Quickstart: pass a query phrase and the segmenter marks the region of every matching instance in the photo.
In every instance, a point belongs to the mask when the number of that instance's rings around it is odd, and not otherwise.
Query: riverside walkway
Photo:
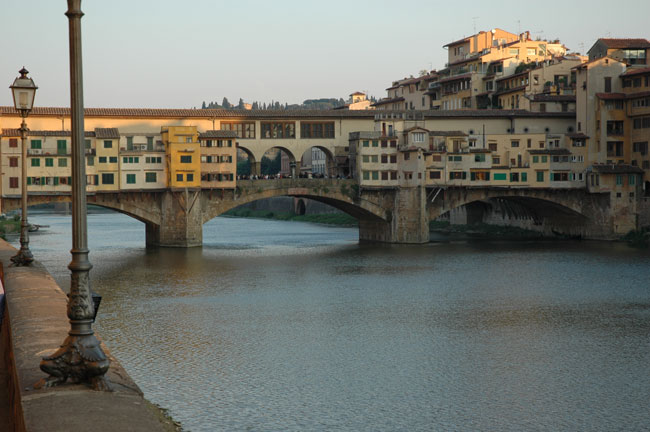
[[[82,384],[67,383],[58,387],[35,390],[32,386],[46,375],[38,368],[41,358],[56,349],[63,341],[67,334],[69,326],[66,314],[66,296],[43,266],[36,262],[29,267],[10,267],[10,258],[17,251],[4,241],[0,239],[0,259],[5,295],[4,317],[2,321],[0,345],[0,431],[56,432],[74,430],[113,431],[174,431],[178,428],[156,407],[145,400],[141,391],[102,342],[103,348],[112,363],[107,375],[115,391],[109,392],[95,391]]]

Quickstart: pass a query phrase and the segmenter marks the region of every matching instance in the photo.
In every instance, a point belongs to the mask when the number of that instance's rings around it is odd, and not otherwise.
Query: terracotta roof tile
[[[226,130],[209,130],[207,131],[199,134],[199,138],[237,138],[237,133],[236,131]]]
[[[647,74],[650,73],[650,67],[647,67],[643,68],[628,68],[627,71],[620,75],[620,76],[625,77],[637,75]]]
[[[600,173],[609,174],[634,173],[643,174],[645,171],[637,166],[628,165],[626,164],[597,164],[593,166],[593,170]]]
[[[650,43],[647,39],[641,38],[601,38],[598,40],[603,43],[610,49],[638,48],[650,48]]]
[[[116,128],[95,128],[95,133],[97,138],[100,139],[118,139],[120,138],[120,134],[118,129]]]
[[[622,93],[596,93],[596,95],[599,99],[606,100],[618,100],[625,99],[626,95]]]
[[[206,119],[219,118],[284,118],[288,117],[299,118],[371,118],[375,115],[373,110],[354,110],[350,111],[342,110],[243,110],[205,109],[170,109],[148,108],[85,108],[85,117],[117,117],[172,118],[202,118]],[[35,107],[29,116],[57,116],[70,117],[70,109],[59,107]],[[4,106],[0,108],[0,115],[18,115],[14,107]]]
[[[29,130],[27,136],[40,137],[70,137],[72,132],[68,130],[56,131]],[[13,129],[2,129],[0,135],[8,137],[20,137],[20,129]],[[95,137],[95,132],[91,131],[85,131],[85,137]]]

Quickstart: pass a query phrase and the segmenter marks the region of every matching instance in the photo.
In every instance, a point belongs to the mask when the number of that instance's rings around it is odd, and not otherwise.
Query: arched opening
[[[650,181],[645,181],[644,184],[644,196],[646,197],[650,197]]]
[[[265,152],[260,162],[260,176],[263,178],[290,178],[296,178],[300,172],[301,167],[300,163],[291,151],[284,147],[277,146],[269,149]]]
[[[301,161],[301,169],[299,175],[300,177],[313,178],[332,178],[345,177],[343,167],[344,166],[338,167],[335,157],[330,150],[325,147],[315,145],[309,148],[302,154]]]
[[[589,221],[586,216],[561,204],[539,198],[503,196],[501,197],[493,197],[467,202],[449,210],[432,220],[432,226],[442,227],[446,225],[485,226],[499,226],[512,227],[552,235],[558,235],[576,237],[581,237]]]
[[[253,154],[248,148],[242,147],[238,145],[237,152],[237,162],[236,175],[238,179],[248,179],[252,175],[258,175],[260,174],[259,170],[260,168]]]

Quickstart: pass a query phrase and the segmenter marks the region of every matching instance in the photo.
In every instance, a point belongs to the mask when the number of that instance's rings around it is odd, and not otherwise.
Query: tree
[[[237,166],[236,171],[237,175],[250,175],[251,171],[251,167],[250,160],[248,159],[243,159],[245,160],[240,160],[237,162]]]
[[[425,69],[423,69],[419,71],[419,75],[420,77],[423,76],[428,75],[428,71]]]
[[[202,103],[202,109],[206,109],[206,103],[204,100]]]
[[[240,109],[244,109],[244,102],[242,98],[239,99],[238,108]]]
[[[221,105],[224,109],[228,109],[232,108],[232,106],[228,100],[227,97],[224,97]]]
[[[257,110],[259,109],[259,105],[257,101],[255,101],[254,103],[253,101],[252,108],[252,109]]]

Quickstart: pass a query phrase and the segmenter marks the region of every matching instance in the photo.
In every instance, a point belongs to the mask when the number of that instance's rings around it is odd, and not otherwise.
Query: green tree
[[[250,175],[251,173],[251,166],[250,161],[249,159],[245,159],[243,160],[239,160],[237,163],[236,174],[239,175]]]

